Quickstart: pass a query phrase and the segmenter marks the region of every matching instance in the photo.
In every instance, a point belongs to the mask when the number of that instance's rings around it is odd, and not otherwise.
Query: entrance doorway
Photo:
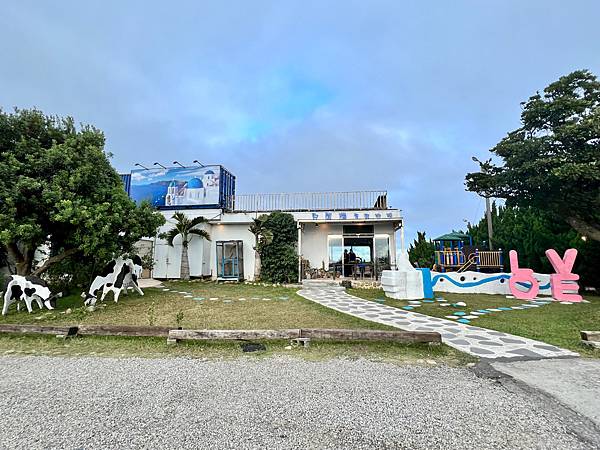
[[[343,237],[344,252],[343,264],[344,268],[343,272],[345,277],[366,277],[364,276],[371,277],[373,272],[373,237]]]
[[[328,235],[329,270],[336,277],[344,277],[358,279],[378,279],[382,271],[391,268],[390,251],[390,236],[386,234],[373,234],[373,226],[350,226],[344,228],[344,235]]]
[[[230,280],[233,279],[240,280],[244,278],[243,263],[243,241],[239,240],[234,240],[230,241],[217,241],[216,244],[217,270],[217,278]]]

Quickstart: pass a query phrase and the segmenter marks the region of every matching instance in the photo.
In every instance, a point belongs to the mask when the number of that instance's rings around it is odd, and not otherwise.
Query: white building
[[[298,235],[297,251],[300,277],[307,278],[339,276],[375,280],[383,270],[396,267],[396,231],[402,236],[402,218],[399,210],[388,206],[386,191],[262,194],[235,195],[235,178],[218,165],[213,172],[187,180],[186,191],[178,190],[175,182],[167,183],[164,207],[157,207],[167,220],[159,234],[173,227],[173,212],[180,211],[190,217],[204,216],[209,222],[202,226],[211,236],[210,242],[195,236],[190,240],[188,250],[191,277],[253,280],[255,259],[255,237],[248,229],[254,218],[275,211],[289,212],[296,220]],[[177,236],[172,247],[159,237],[140,242],[141,251],[152,251],[154,258],[153,278],[175,279],[180,277],[181,239]],[[190,189],[205,189],[209,183],[221,187],[220,204],[197,206],[196,197],[187,208],[183,198]],[[134,185],[130,194],[135,199]]]

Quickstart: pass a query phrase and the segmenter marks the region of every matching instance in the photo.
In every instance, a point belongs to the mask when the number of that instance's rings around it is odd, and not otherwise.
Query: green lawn
[[[0,318],[0,323],[74,324],[150,325],[202,329],[259,329],[314,328],[395,329],[384,325],[366,321],[334,311],[298,296],[294,288],[237,284],[219,284],[211,282],[194,281],[164,283],[171,290],[166,292],[159,288],[147,288],[143,297],[131,293],[127,296],[121,295],[118,305],[109,296],[104,304],[98,302],[96,310],[89,312],[83,305],[83,300],[75,295],[60,300],[55,311],[37,310],[30,314],[25,311],[17,312],[14,304],[6,316]],[[24,353],[58,355],[155,356],[230,357],[242,354],[238,342],[189,342],[167,347],[165,339],[106,337],[87,337],[64,341],[52,337],[11,335],[0,335],[0,354]],[[407,345],[384,343],[353,343],[313,342],[309,349],[286,350],[287,342],[266,342],[268,351],[261,354],[295,354],[305,358],[356,357],[382,358],[389,361],[410,362],[431,360],[452,365],[463,364],[473,359],[447,346]],[[179,292],[191,293],[192,299]],[[197,301],[193,297],[202,297],[203,301]]]
[[[96,311],[88,312],[79,296],[75,295],[60,299],[55,312],[35,309],[31,315],[24,310],[17,312],[14,304],[6,316],[0,317],[0,323],[79,324],[146,325],[181,327],[189,329],[272,329],[295,328],[331,328],[394,329],[387,326],[355,318],[322,306],[298,296],[293,288],[236,284],[219,284],[211,282],[192,281],[164,283],[171,290],[166,292],[159,288],[146,288],[144,297],[136,294],[121,295],[118,303],[114,303],[110,295],[103,304],[98,301]],[[193,298],[188,298],[177,292],[188,292]],[[179,313],[182,318],[178,324],[177,317]],[[193,297],[205,299],[198,302]],[[70,314],[65,314],[66,309],[71,309]]]
[[[580,343],[580,330],[600,330],[600,297],[594,296],[586,296],[587,303],[564,305],[556,302],[536,308],[498,312],[487,314],[471,321],[471,325],[492,329],[542,341],[578,352],[583,356],[600,358],[600,350],[588,348]],[[424,303],[412,311],[432,316],[444,318],[456,311],[464,311],[468,313],[479,309],[494,308],[505,306],[517,306],[526,302],[507,298],[501,295],[471,294],[455,294],[438,292],[435,297],[442,297],[452,304],[461,301],[466,303],[467,307],[443,307],[437,303]],[[385,299],[385,304],[396,307],[408,306],[408,301],[388,299],[382,290],[356,289],[348,289],[349,294],[370,300]]]

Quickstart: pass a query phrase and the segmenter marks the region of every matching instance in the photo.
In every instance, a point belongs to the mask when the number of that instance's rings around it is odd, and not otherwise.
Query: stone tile
[[[490,337],[485,336],[481,335],[469,334],[465,334],[464,337],[469,339],[478,340],[490,340]]]
[[[469,350],[470,352],[475,354],[476,355],[483,355],[487,357],[489,355],[494,355],[494,351],[478,347],[472,346]]]
[[[556,352],[561,350],[560,349],[554,346],[549,345],[537,344],[533,344],[533,347],[544,350]]]
[[[486,340],[482,340],[478,342],[478,345],[490,346],[497,347],[502,347],[503,345],[504,344],[493,341]]]
[[[463,339],[450,339],[449,338],[448,343],[456,344],[454,345],[466,346],[471,344],[472,343],[468,341]]]
[[[508,350],[507,353],[511,353],[512,354],[526,357],[537,358],[542,358],[544,357],[540,354],[526,348],[520,348],[518,349]]]
[[[507,343],[508,344],[526,344],[525,340],[506,337],[500,337],[499,339],[503,342]]]

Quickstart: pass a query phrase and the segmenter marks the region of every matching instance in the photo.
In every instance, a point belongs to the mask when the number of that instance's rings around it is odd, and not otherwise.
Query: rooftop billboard
[[[138,203],[147,199],[152,205],[158,208],[173,209],[180,207],[191,207],[214,206],[218,207],[221,203],[220,188],[222,166],[204,166],[206,167],[143,169],[131,171],[130,197]]]

